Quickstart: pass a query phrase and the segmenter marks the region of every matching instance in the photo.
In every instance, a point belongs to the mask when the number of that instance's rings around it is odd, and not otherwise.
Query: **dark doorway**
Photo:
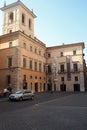
[[[35,92],[38,92],[38,83],[35,83]]]
[[[54,84],[54,91],[56,91],[56,84]]]
[[[80,90],[80,84],[74,84],[74,92],[79,92]]]
[[[45,87],[45,83],[43,84],[44,86],[43,85],[44,92],[46,88]]]
[[[60,87],[60,91],[65,92],[66,92],[66,85],[65,84],[61,84]]]
[[[47,87],[48,91],[50,91],[52,90],[52,85],[53,84],[49,83],[47,85],[48,89]]]

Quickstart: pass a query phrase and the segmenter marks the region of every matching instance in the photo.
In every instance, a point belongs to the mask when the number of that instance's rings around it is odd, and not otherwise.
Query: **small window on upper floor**
[[[31,80],[33,78],[31,74],[30,77]]]
[[[39,51],[39,55],[41,55],[41,51]]]
[[[12,57],[8,57],[8,67],[11,67],[12,65]]]
[[[73,50],[73,55],[76,55],[76,50]]]
[[[75,81],[78,81],[78,76],[75,76]]]
[[[12,42],[9,42],[9,47],[12,47]]]
[[[35,66],[33,67],[35,67],[35,71],[37,71],[37,62],[35,62]]]
[[[30,50],[32,53],[32,46],[30,46]]]
[[[63,56],[63,52],[60,52],[60,56]]]
[[[74,63],[73,66],[73,68],[74,72],[78,72],[78,63]]]
[[[9,30],[9,33],[12,33],[12,30]]]
[[[60,67],[60,72],[64,72],[64,64],[61,64]]]
[[[29,65],[30,65],[30,69],[34,68],[33,67],[33,63],[32,60],[30,60]]]
[[[48,58],[52,57],[51,56],[50,52],[49,54],[48,52]]]
[[[61,77],[61,81],[64,81],[64,77]]]
[[[23,58],[23,66],[25,69],[26,65],[26,58]]]
[[[27,49],[26,48],[26,43],[23,43],[23,48]]]
[[[37,79],[37,76],[35,76],[35,79]]]
[[[32,23],[31,19],[29,19],[29,29],[32,29],[31,25]]]
[[[25,22],[25,14],[22,14],[22,24],[26,23]]]

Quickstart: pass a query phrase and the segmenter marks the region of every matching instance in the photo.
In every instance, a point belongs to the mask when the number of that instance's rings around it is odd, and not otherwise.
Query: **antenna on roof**
[[[17,1],[20,2],[20,0]]]
[[[4,8],[6,5],[6,1],[4,1]]]

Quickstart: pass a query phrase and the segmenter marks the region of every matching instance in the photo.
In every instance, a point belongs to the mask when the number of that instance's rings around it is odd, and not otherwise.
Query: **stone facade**
[[[49,86],[52,86],[52,89],[56,91],[56,90],[61,91],[85,91],[85,87],[84,74],[84,56],[83,54],[84,44],[83,42],[81,43],[72,44],[68,45],[65,45],[53,47],[48,47],[47,50],[47,73],[48,77],[47,81]],[[57,62],[57,64],[55,64],[55,59]],[[54,77],[57,75],[57,78]]]
[[[1,9],[3,12],[3,26],[2,31],[3,29],[3,34],[0,38],[0,89],[3,89],[10,86],[15,91],[19,89],[30,89],[36,92],[47,91],[47,90],[58,91],[70,91],[68,92],[75,91],[85,91],[84,64],[83,59],[84,61],[83,51],[84,47],[84,43],[77,43],[66,45],[57,46],[51,47],[46,48],[46,45],[34,36],[34,19],[36,16],[33,12],[26,7],[21,1],[18,1],[14,3],[3,7]]]

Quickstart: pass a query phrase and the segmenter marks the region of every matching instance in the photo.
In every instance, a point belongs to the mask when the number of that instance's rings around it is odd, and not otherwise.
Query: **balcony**
[[[65,70],[58,70],[58,74],[66,74],[68,72]]]
[[[77,70],[73,69],[72,68],[71,73],[80,73],[81,70],[79,69],[75,69]]]
[[[75,69],[71,69],[70,72],[71,73],[80,73],[81,70],[80,69],[76,69],[75,71]],[[61,71],[62,70],[58,70],[58,74],[66,74],[67,72],[67,70]]]

